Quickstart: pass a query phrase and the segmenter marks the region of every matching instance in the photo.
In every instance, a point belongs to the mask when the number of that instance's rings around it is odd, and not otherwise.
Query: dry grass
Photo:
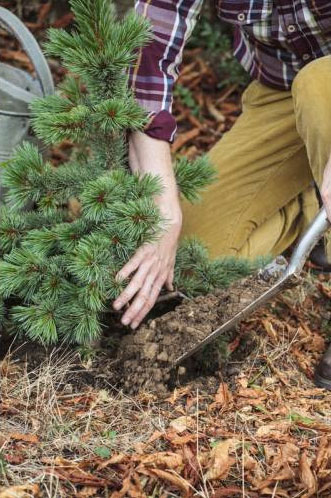
[[[77,365],[77,355],[70,351],[55,351],[34,370],[16,351],[8,353],[1,363],[2,412],[0,438],[1,450],[0,469],[3,488],[0,492],[0,498],[34,496],[54,498],[76,496],[146,497],[197,496],[204,498],[215,497],[329,497],[331,492],[331,393],[315,388],[311,379],[314,367],[324,349],[331,315],[330,301],[326,298],[331,284],[307,276],[304,285],[284,294],[267,308],[258,312],[240,328],[243,337],[254,337],[255,346],[248,356],[235,351],[226,367],[217,372],[218,380],[199,379],[171,393],[167,400],[158,400],[146,392],[132,399],[112,386],[101,389],[75,382],[81,374],[73,373],[73,365]]]
[[[1,420],[1,450],[3,454],[14,445],[24,460],[20,463],[8,461],[3,477],[5,485],[22,483],[27,480],[41,483],[46,496],[57,496],[58,477],[52,473],[52,460],[60,456],[73,458],[76,462],[88,458],[94,459],[99,448],[109,448],[113,452],[129,452],[139,443],[148,439],[155,430],[163,430],[164,422],[157,408],[151,403],[145,402],[143,409],[138,400],[134,400],[119,392],[103,390],[97,390],[87,387],[77,390],[67,379],[72,377],[72,364],[77,362],[77,355],[72,352],[55,351],[37,369],[29,371],[28,366],[14,361],[16,350],[6,356],[1,364],[1,389],[4,415]],[[32,433],[37,439],[29,444],[14,437]]]

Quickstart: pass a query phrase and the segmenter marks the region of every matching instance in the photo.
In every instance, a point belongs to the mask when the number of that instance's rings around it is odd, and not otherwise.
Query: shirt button
[[[243,21],[245,20],[245,14],[242,12],[237,15],[237,19],[242,22]]]
[[[292,24],[290,25],[288,25],[287,29],[289,33],[292,33],[296,31],[296,26]]]
[[[305,53],[306,54],[303,54],[302,58],[304,61],[308,61],[306,60],[310,59],[310,54],[309,53]]]

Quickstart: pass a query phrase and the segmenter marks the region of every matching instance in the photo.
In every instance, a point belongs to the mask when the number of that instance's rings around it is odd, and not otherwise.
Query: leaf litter
[[[307,273],[302,287],[287,292],[241,324],[217,354],[213,372],[204,375],[203,355],[192,365],[197,377],[183,386],[179,384],[162,398],[153,394],[145,380],[138,385],[145,388],[129,396],[112,384],[106,367],[102,386],[90,381],[107,365],[107,357],[81,365],[74,351],[62,351],[32,355],[28,350],[11,351],[1,360],[0,449],[0,498],[53,497],[191,497],[314,497],[325,498],[331,496],[331,393],[314,387],[311,380],[315,366],[324,350],[331,332],[330,281],[326,275],[314,277]],[[192,158],[211,147],[234,122],[240,110],[239,95],[234,85],[219,92],[213,68],[203,59],[201,50],[194,49],[186,52],[179,83],[192,91],[203,119],[197,119],[179,98],[175,100],[174,109],[180,132],[172,148],[173,152]],[[52,2],[23,3],[22,12],[34,34],[43,40],[45,28],[52,24],[66,27],[72,21],[67,11],[55,16]],[[14,40],[1,30],[1,54],[4,61],[31,71],[31,64]],[[66,159],[71,144],[65,143],[51,152],[54,164]],[[64,73],[56,60],[51,60],[50,65],[56,80],[60,80]],[[218,296],[212,296],[209,311],[216,307]],[[213,327],[221,318],[215,315],[212,319]],[[3,6],[11,8],[11,2],[0,2]],[[73,368],[79,370],[73,377]]]

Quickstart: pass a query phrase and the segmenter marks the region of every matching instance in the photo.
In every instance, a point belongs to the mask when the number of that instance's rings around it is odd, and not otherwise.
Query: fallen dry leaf
[[[317,287],[320,291],[323,294],[329,299],[331,299],[331,288],[330,288],[326,286],[321,283],[320,283],[316,285],[318,286]]]
[[[119,498],[123,497],[138,498],[145,498],[146,496],[142,489],[139,477],[136,472],[131,472],[123,481],[123,485],[120,491],[115,492],[111,494],[111,498]]]
[[[176,419],[172,420],[169,425],[179,434],[183,432],[189,428],[192,428],[194,425],[194,421],[191,417],[185,416],[181,416]]]
[[[273,488],[267,487],[261,489],[261,495],[271,495],[272,497],[277,496],[277,497],[290,498],[286,490],[284,490],[275,485]],[[276,491],[276,495],[275,493]]]
[[[105,468],[110,465],[114,465],[122,463],[127,459],[127,457],[124,453],[120,453],[112,456],[111,458],[104,461],[97,466],[98,470]]]
[[[256,398],[263,399],[267,397],[266,393],[261,390],[250,388],[242,388],[238,390],[237,395],[241,397],[250,398]]]
[[[182,436],[178,436],[176,432],[172,432],[174,433],[167,433],[166,439],[173,445],[180,445],[178,446],[184,445],[190,442],[195,442],[198,435],[194,434],[187,434]]]
[[[50,12],[52,6],[52,2],[50,1],[47,2],[39,7],[38,20],[38,24],[42,24],[45,20]]]
[[[183,462],[182,456],[176,453],[166,452],[159,452],[148,455],[141,456],[139,455],[135,456],[135,459],[140,460],[141,464],[145,466],[154,466],[158,467],[162,466],[168,469],[175,469],[182,466]]]
[[[232,400],[232,395],[226,383],[221,383],[219,387],[215,396],[215,402],[210,406],[217,405],[221,405],[221,408],[226,408]]]
[[[178,475],[159,469],[150,469],[142,468],[137,471],[143,474],[148,476],[157,477],[170,483],[175,487],[179,489],[182,493],[180,496],[183,498],[187,497],[189,495],[190,489],[189,483],[184,479]]]
[[[325,351],[326,348],[325,339],[321,336],[319,334],[313,333],[307,349],[312,352],[317,352],[321,353]]]
[[[16,486],[12,486],[5,488],[0,488],[0,498],[38,498],[40,495],[40,489],[39,485],[35,484],[31,485],[28,484],[24,485]]]
[[[9,435],[10,439],[27,442],[32,444],[36,444],[39,443],[39,438],[34,434],[26,434],[16,433],[12,433]]]
[[[299,450],[298,446],[292,443],[288,442],[280,446],[280,453],[282,461],[283,462],[294,463],[298,462]]]
[[[308,459],[306,451],[303,451],[300,458],[299,465],[299,475],[304,487],[307,491],[301,498],[308,498],[314,495],[318,489],[318,485],[315,477],[311,469],[311,464]]]
[[[289,431],[292,425],[292,421],[282,420],[283,421],[278,421],[259,427],[256,433],[256,437],[274,439],[280,439],[280,440],[284,439],[284,435],[288,434]]]
[[[264,328],[268,335],[270,339],[273,344],[277,344],[278,340],[278,335],[271,321],[270,321],[266,319],[264,320],[262,320],[262,325],[263,323]]]
[[[98,489],[100,488],[89,486],[85,486],[77,493],[77,497],[80,498],[86,498],[95,496],[98,492]]]
[[[317,473],[321,470],[324,470],[328,464],[329,460],[331,457],[331,442],[329,438],[325,435],[323,435],[320,440],[319,447],[318,445],[318,450],[315,461]]]
[[[220,479],[225,479],[227,476],[231,467],[235,463],[235,459],[229,456],[230,450],[234,448],[238,441],[239,440],[233,439],[228,439],[218,443],[211,451],[209,457],[207,467],[208,469],[205,477],[207,480]]]
[[[245,450],[243,461],[244,469],[247,470],[253,470],[255,469],[257,465],[257,461],[246,451]]]

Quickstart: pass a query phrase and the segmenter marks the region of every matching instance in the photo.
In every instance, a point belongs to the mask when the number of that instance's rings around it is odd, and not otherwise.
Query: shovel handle
[[[302,236],[300,238],[293,252],[285,276],[293,275],[298,275],[301,271],[308,257],[312,250],[321,238],[331,226],[324,206],[319,212]]]

